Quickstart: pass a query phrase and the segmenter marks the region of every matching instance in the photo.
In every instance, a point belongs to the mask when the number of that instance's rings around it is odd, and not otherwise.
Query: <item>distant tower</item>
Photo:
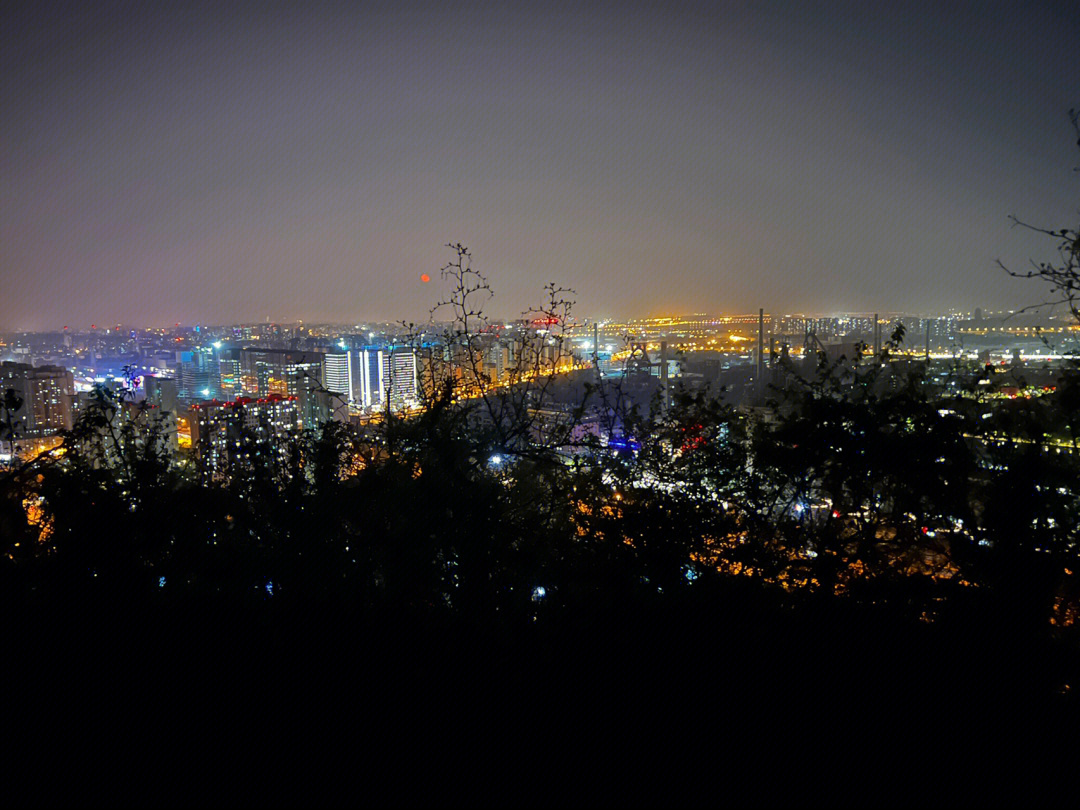
[[[593,351],[594,365],[596,369],[598,381],[602,380],[602,374],[600,370],[599,355],[598,330],[598,322],[594,321],[594,327],[593,331],[594,343]]]
[[[874,349],[874,359],[880,357],[881,349],[881,330],[878,313],[874,313],[873,329]]]
[[[671,400],[670,396],[667,343],[666,341],[661,341],[660,348],[660,378],[663,388],[663,400],[665,413],[669,409]]]
[[[755,383],[759,386],[763,383],[764,375],[764,313],[763,308],[759,308],[759,328],[757,358],[757,365]]]

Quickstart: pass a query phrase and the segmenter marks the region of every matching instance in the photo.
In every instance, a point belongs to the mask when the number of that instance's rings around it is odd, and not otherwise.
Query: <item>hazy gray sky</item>
[[[465,242],[496,290],[495,314],[517,314],[552,280],[576,288],[581,317],[746,311],[925,310],[1032,303],[1044,294],[1034,283],[1009,280],[993,263],[998,258],[1020,267],[1048,246],[1008,225],[1008,214],[1053,227],[1075,226],[1080,212],[1080,160],[1066,111],[1080,105],[1080,17],[1074,3],[549,3],[434,4],[31,3],[0,18],[3,66],[0,84],[0,329],[263,320],[421,319],[439,295],[437,269],[448,260],[447,241]]]

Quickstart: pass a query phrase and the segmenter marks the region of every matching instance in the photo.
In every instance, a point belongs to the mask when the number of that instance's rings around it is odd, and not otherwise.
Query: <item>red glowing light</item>
[[[421,274],[420,279],[423,283],[427,283],[430,281],[430,277],[428,274],[424,273],[425,274]]]

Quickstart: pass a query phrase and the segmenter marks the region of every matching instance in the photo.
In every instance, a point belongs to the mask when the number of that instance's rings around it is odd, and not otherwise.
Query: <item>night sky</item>
[[[549,279],[577,289],[577,315],[625,317],[696,312],[917,311],[1021,306],[1045,297],[1037,283],[1011,280],[993,263],[999,258],[1016,267],[1048,252],[1044,241],[1009,226],[1008,214],[1055,228],[1076,225],[1080,196],[1080,157],[1066,112],[1080,105],[1080,16],[1074,3],[547,3],[452,6],[362,3],[276,5],[29,2],[0,18],[3,66],[0,81],[0,330],[116,323],[147,325],[283,320],[347,322],[427,318],[451,240],[466,243],[496,291],[493,314],[511,317],[532,303]]]

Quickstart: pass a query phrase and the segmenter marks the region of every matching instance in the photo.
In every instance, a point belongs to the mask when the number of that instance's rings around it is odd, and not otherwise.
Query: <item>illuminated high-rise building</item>
[[[391,409],[396,410],[413,407],[419,404],[418,387],[418,371],[416,353],[412,348],[392,348],[382,352],[383,401],[389,400]]]
[[[211,348],[199,348],[189,351],[183,351],[176,353],[179,362],[178,377],[179,396],[188,400],[209,399],[218,395],[219,375],[216,359]]]
[[[350,402],[354,401],[353,384],[353,375],[352,354],[346,351],[340,352],[331,351],[325,355],[325,386],[330,392],[345,395]]]
[[[245,348],[240,350],[240,379],[243,396],[264,398],[268,396],[291,397],[297,399],[303,427],[316,427],[329,418],[330,411],[323,396],[319,396],[318,392],[324,390],[326,353],[322,350],[294,350]]]
[[[283,439],[300,431],[301,417],[298,398],[272,395],[256,399],[244,398],[227,402],[216,401],[197,404],[192,407],[190,421],[192,447],[203,469],[215,480],[222,480],[237,469],[237,465],[258,463],[258,456],[289,452]]]
[[[160,407],[164,412],[176,413],[177,409],[178,390],[176,380],[170,378],[151,375],[147,375],[142,378],[146,401],[152,406]]]
[[[56,366],[46,366],[34,367],[28,364],[7,361],[0,364],[0,394],[11,388],[22,401],[22,406],[12,415],[17,437],[41,437],[72,428],[73,418],[74,378],[68,369]],[[7,411],[0,411],[6,422]]]
[[[358,351],[358,372],[354,377],[354,402],[364,408],[373,408],[381,405],[384,388],[383,373],[382,350],[374,348],[368,348]]]
[[[246,348],[240,350],[240,376],[242,393],[246,396],[264,396],[272,394],[283,396],[295,396],[301,391],[311,387],[322,387],[325,381],[325,352],[276,349]]]
[[[354,376],[354,402],[364,408],[382,408],[389,402],[391,408],[397,410],[416,406],[419,402],[418,364],[415,350],[408,347],[397,347],[379,348],[369,347],[358,352],[357,372]]]
[[[217,350],[218,374],[218,384],[221,398],[230,399],[240,395],[242,388],[239,350],[235,348],[221,348]]]
[[[510,363],[510,353],[506,346],[496,343],[489,348],[486,354],[485,365],[487,372],[493,381],[497,381],[503,379]]]

